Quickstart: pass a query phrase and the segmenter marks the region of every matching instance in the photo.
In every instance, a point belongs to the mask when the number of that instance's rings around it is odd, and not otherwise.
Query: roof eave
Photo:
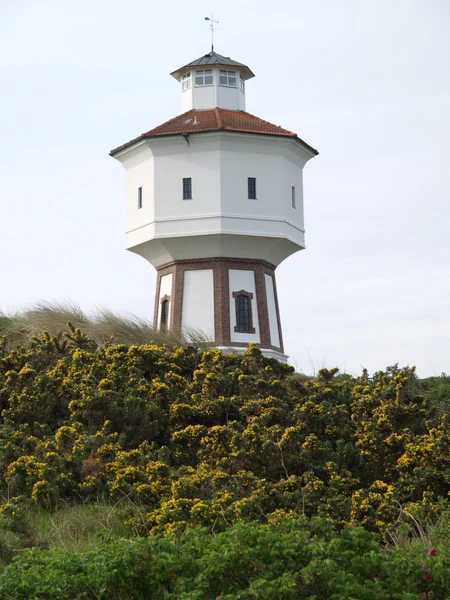
[[[136,138],[135,138],[124,144],[110,151],[109,156],[110,156],[114,158],[123,151],[128,149],[132,146],[136,144],[145,140],[145,136],[141,135]]]
[[[274,133],[236,130],[223,127],[217,127],[217,128],[200,131],[170,132],[162,134],[158,134],[148,135],[144,134],[110,151],[109,155],[114,158],[123,151],[128,149],[139,142],[142,142],[148,139],[159,139],[176,136],[180,136],[184,137],[192,135],[223,132],[251,135],[264,136],[288,139],[298,142],[308,150],[313,156],[317,156],[319,153],[318,151],[296,135],[287,135]]]
[[[296,135],[294,139],[299,142],[309,151],[315,156],[319,155],[319,151],[313,147],[311,146],[299,137]]]
[[[143,135],[130,141],[123,145],[111,151],[109,156],[112,156],[124,150],[140,141],[143,141],[149,139],[156,139],[168,137],[179,136],[185,137],[187,136],[212,133],[228,133],[249,135],[266,136],[276,138],[291,139],[299,142],[315,154],[319,152],[313,148],[296,135],[292,135],[273,133],[268,132],[248,131],[234,129],[230,129],[225,127],[218,127],[204,130],[178,132],[169,132],[162,134],[155,134]]]
[[[195,66],[191,65],[186,65],[169,74],[173,77],[178,81],[182,75],[189,71],[199,69],[197,70],[211,69],[217,67],[225,67],[229,69],[239,70],[243,75],[245,80],[255,77],[254,73],[246,65],[238,66],[229,66],[231,65],[216,63],[218,64],[203,65],[199,65]]]

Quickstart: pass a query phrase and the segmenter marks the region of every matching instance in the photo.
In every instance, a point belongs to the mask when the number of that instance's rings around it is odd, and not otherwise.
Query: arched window
[[[242,290],[238,292],[233,292],[233,296],[235,300],[236,320],[235,332],[246,333],[255,333],[255,329],[253,326],[252,309],[252,305],[251,301],[253,297],[253,294]]]
[[[161,308],[160,329],[162,330],[166,330],[168,325],[169,315],[169,300],[167,299],[163,299],[161,303]]]

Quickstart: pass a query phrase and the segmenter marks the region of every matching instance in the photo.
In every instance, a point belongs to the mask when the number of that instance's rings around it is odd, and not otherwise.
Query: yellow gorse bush
[[[74,327],[66,335],[41,334],[27,345],[8,350],[6,344],[0,345],[0,460],[2,505],[0,513],[11,520],[18,509],[31,503],[55,508],[60,502],[108,500],[124,507],[128,502],[139,508],[139,517],[124,515],[136,532],[181,532],[188,524],[212,527],[217,531],[243,519],[269,521],[284,515],[319,515],[332,518],[341,524],[358,523],[384,532],[401,518],[433,518],[445,509],[450,489],[450,429],[446,402],[435,402],[418,381],[413,369],[390,368],[369,378],[366,372],[356,378],[323,368],[316,378],[299,377],[291,367],[264,358],[256,347],[251,346],[243,356],[225,355],[214,349],[203,353],[190,346],[162,347],[155,344],[99,346]]]

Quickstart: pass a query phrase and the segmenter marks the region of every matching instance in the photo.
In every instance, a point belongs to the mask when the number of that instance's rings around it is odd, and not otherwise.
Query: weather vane
[[[211,51],[214,51],[214,31],[218,28],[215,28],[215,24],[219,23],[219,21],[213,19],[213,13],[211,13],[211,17],[206,17],[204,18],[205,20],[211,22],[209,26],[211,30]]]

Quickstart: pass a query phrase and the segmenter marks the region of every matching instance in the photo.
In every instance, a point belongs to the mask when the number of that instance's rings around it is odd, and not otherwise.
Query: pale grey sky
[[[22,308],[38,300],[71,299],[89,311],[101,306],[152,318],[155,271],[149,263],[124,249],[125,171],[108,154],[109,150],[180,113],[180,89],[168,73],[208,51],[210,40],[203,18],[213,10],[220,23],[215,46],[218,52],[249,65],[256,75],[247,85],[247,111],[293,131],[321,152],[304,171],[307,249],[288,258],[276,271],[286,350],[295,366],[308,373],[322,366],[335,366],[357,374],[363,365],[373,372],[395,362],[417,366],[420,377],[450,370],[450,2],[446,0],[314,0],[153,2],[149,0],[0,0],[0,308]]]

